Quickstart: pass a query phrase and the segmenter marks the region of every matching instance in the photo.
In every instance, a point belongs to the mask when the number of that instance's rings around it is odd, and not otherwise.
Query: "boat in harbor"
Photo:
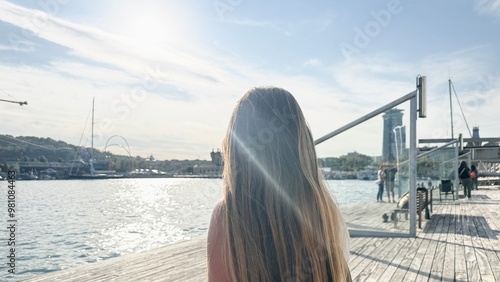
[[[120,174],[111,169],[111,165],[109,161],[99,161],[95,160],[92,154],[94,151],[93,137],[94,135],[94,107],[95,97],[92,104],[92,118],[91,141],[91,146],[90,150],[84,147],[80,147],[77,152],[78,161],[72,162],[75,164],[72,168],[69,175],[69,179],[107,179],[122,178],[124,174]]]
[[[34,173],[32,169],[30,172],[20,173],[16,176],[17,180],[37,180],[39,179],[37,175],[35,174]]]
[[[69,178],[72,179],[105,179],[124,178],[123,174],[120,174],[113,170],[96,170],[94,167],[94,162],[91,160],[89,160],[88,168],[84,168],[80,173],[78,169],[76,173],[69,174]]]
[[[357,179],[360,180],[375,180],[378,178],[377,173],[377,168],[372,167],[368,167],[362,170],[357,173]]]
[[[170,173],[169,173],[155,169],[135,169],[131,171],[124,175],[124,177],[129,178],[169,178],[174,176]]]

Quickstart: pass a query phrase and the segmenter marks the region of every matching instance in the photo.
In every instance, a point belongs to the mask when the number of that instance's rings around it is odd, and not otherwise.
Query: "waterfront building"
[[[223,159],[220,150],[215,151],[213,149],[210,154],[211,158],[211,163],[204,163],[196,164],[193,168],[193,175],[203,176],[214,177],[219,177],[222,175],[223,169]]]

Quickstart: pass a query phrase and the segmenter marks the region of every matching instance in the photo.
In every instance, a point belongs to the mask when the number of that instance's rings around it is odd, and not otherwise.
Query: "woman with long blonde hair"
[[[300,107],[293,96],[284,89],[272,87],[253,88],[241,98],[233,112],[223,145],[224,170],[223,177],[223,200],[214,208],[207,238],[208,264],[208,280],[217,282],[226,281],[244,282],[265,281],[351,281],[347,260],[349,236],[340,212],[326,186],[318,167],[313,139]]]

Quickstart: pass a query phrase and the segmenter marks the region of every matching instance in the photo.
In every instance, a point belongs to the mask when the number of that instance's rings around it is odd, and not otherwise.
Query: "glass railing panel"
[[[409,189],[409,176],[407,163],[409,156],[409,137],[410,131],[409,124],[409,102],[405,102],[399,106],[362,123],[316,146],[320,164],[323,168],[325,178],[331,192],[340,207],[350,231],[351,235],[381,236],[393,234],[409,235],[409,219],[402,213],[395,215],[395,210],[399,210],[398,203],[401,198]],[[376,182],[379,165],[386,171],[392,170],[384,186],[381,199],[377,200],[379,188]],[[393,187],[394,195],[389,198],[387,189]],[[395,224],[393,216],[398,216],[399,220]]]
[[[449,192],[447,192],[447,188],[454,185],[455,178],[456,150],[457,152],[456,144],[451,144],[446,146],[426,152],[422,152],[417,157],[417,187],[423,187],[431,190],[433,201],[444,199],[454,199],[453,195]],[[444,193],[440,193],[440,191],[444,191]]]

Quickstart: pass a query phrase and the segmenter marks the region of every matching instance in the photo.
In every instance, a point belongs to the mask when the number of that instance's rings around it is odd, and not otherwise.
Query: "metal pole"
[[[413,91],[400,98],[362,117],[324,136],[319,138],[314,142],[316,146],[317,145],[343,132],[368,120],[380,114],[385,112],[390,109],[395,107],[400,104],[406,101],[416,97],[417,90]]]
[[[409,189],[410,201],[409,205],[410,219],[409,235],[416,238],[416,199],[417,193],[416,189],[417,159],[417,146],[416,142],[417,138],[416,130],[417,110],[417,100],[416,96],[410,99],[410,134],[409,157]]]
[[[459,177],[458,172],[459,158],[459,154],[460,146],[459,142],[456,143],[455,158],[455,165],[453,166],[454,170],[453,176],[454,175],[455,175],[454,179],[455,195],[454,200],[457,199],[458,199],[459,191]]]
[[[26,105],[27,105],[27,102],[26,101],[22,102],[18,101],[14,101],[1,99],[0,100],[2,102],[15,103],[21,105],[19,106]]]
[[[451,138],[454,139],[454,133],[453,118],[452,101],[451,82],[452,83],[450,78],[449,81],[449,88],[450,104],[450,108],[451,124]]]
[[[92,120],[91,137],[91,154],[95,153],[93,152],[94,146],[93,140],[94,136],[94,107],[95,97],[93,97],[92,114]]]

